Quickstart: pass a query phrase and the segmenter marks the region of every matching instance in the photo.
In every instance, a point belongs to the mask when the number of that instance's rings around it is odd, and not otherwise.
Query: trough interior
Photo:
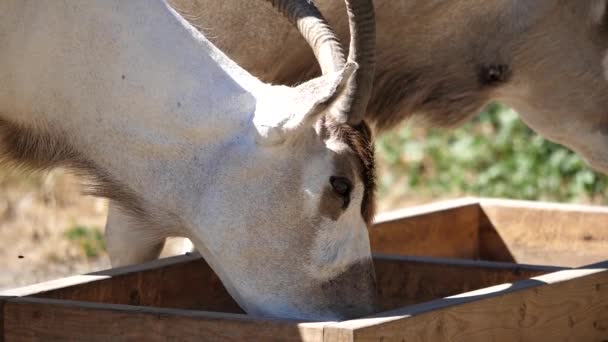
[[[55,284],[54,289],[33,293],[31,297],[86,301],[113,304],[122,304],[235,313],[243,312],[229,295],[217,277],[203,259],[192,256],[165,259],[163,266],[158,266],[158,262],[131,267],[115,269],[91,274],[98,279],[79,284],[63,286]],[[443,259],[378,255],[374,257],[382,311],[431,300],[503,283],[508,283],[555,271],[555,268],[498,263],[458,261]]]
[[[477,202],[458,204],[448,202],[402,211],[398,217],[387,219],[377,223],[371,230],[370,238],[373,251],[379,253],[495,261],[568,267],[579,267],[608,260],[608,208],[521,201],[497,200],[482,200]]]

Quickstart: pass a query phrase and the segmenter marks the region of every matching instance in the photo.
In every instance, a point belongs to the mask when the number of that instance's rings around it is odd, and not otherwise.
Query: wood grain
[[[376,253],[474,259],[532,264],[578,267],[608,259],[608,208],[604,207],[527,201],[492,199],[467,199],[439,202],[380,215],[374,226],[370,230],[370,238],[372,249]]]
[[[322,341],[324,323],[304,323],[287,320],[256,319],[243,315],[211,313],[201,311],[179,310],[154,308],[34,298],[9,299],[5,305],[5,341],[117,341],[144,341],[148,342],[163,341],[241,341],[245,340],[258,341]]]
[[[474,259],[478,258],[479,254],[478,220],[479,216],[479,206],[476,200],[465,199],[453,201],[447,201],[381,215],[370,230],[370,239],[372,251],[376,253],[419,256],[448,257]]]
[[[326,326],[324,330],[325,341],[424,341],[482,342],[491,341],[497,342],[526,341],[604,341],[608,339],[608,271],[604,268],[599,269],[586,269],[564,270],[511,284],[507,284],[383,313],[374,317],[338,323]]]
[[[235,313],[243,312],[226,290],[217,276],[198,254],[187,256],[181,256],[158,260],[139,265],[112,269],[81,276],[72,277],[12,290],[2,292],[1,295],[23,296],[28,295],[36,297],[82,301],[89,301],[102,303],[135,305],[213,311]]]
[[[480,203],[485,219],[480,219],[480,246],[485,246],[480,253],[482,257],[521,263],[554,265],[576,267],[583,266],[608,259],[608,208],[589,206],[522,201],[481,199]]]
[[[479,222],[479,258],[483,260],[487,260],[516,263],[516,259],[511,252],[507,244],[496,230],[494,226],[483,210],[480,207]],[[508,227],[504,227],[504,229],[509,229]]]
[[[0,342],[5,342],[3,330],[4,332],[4,305],[8,299],[13,298],[13,297],[4,296],[0,296]]]

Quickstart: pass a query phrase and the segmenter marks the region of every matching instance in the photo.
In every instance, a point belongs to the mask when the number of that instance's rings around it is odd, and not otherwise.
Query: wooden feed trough
[[[140,265],[67,278],[0,293],[2,334],[5,341],[127,341],[209,341],[232,340],[265,341],[378,341],[608,341],[608,263],[600,263],[608,258],[608,209],[592,207],[516,201],[465,199],[434,204],[381,215],[370,234],[375,257],[381,302],[385,311],[370,317],[340,322],[301,322],[290,320],[258,318],[244,315],[203,260],[194,255],[174,257]]]

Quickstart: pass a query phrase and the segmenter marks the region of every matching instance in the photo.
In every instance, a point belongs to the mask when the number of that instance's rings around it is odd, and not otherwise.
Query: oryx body
[[[362,48],[346,62],[335,37],[313,7],[305,1],[273,1],[291,20],[296,22],[318,57],[325,74],[294,88],[264,84],[238,66],[184,20],[164,1],[122,0],[61,1],[7,0],[0,2],[0,151],[8,161],[36,170],[64,165],[91,178],[94,193],[111,198],[113,216],[123,224],[121,234],[112,236],[121,247],[115,256],[117,264],[148,260],[156,255],[159,242],[168,236],[189,237],[241,306],[249,313],[298,318],[331,319],[369,313],[372,309],[375,287],[366,223],[371,215],[373,188],[373,153],[368,129],[361,117],[370,89],[364,82],[373,70],[373,35],[373,10],[367,1],[350,1],[352,31],[363,30],[353,44]],[[361,10],[369,13],[362,19]]]

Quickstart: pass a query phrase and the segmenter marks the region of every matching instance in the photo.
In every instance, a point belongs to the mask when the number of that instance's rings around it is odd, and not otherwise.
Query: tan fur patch
[[[591,12],[592,20],[596,23],[601,23],[601,21],[604,17],[606,15],[607,7],[607,1],[605,0],[594,0],[594,1],[591,6]]]
[[[341,198],[328,186],[323,189],[319,203],[319,211],[322,216],[329,219],[333,221],[337,221],[343,213],[343,207],[341,202]]]
[[[329,185],[324,188],[319,205],[319,210],[321,215],[334,221],[337,221],[345,210],[344,204],[344,200],[341,195],[337,194]],[[360,168],[358,161],[352,162],[352,154],[336,154],[334,157],[334,171],[333,176],[344,177],[351,180],[355,179],[355,174],[360,174],[359,170]]]
[[[374,146],[371,131],[368,125],[363,121],[358,126],[352,126],[344,124],[338,124],[330,120],[323,119],[323,131],[321,136],[326,138],[330,136],[347,144],[356,156],[359,167],[359,174],[364,186],[364,193],[361,208],[361,213],[368,226],[372,223],[375,213],[375,189],[376,185],[375,170]],[[344,160],[338,162],[344,163]]]
[[[605,56],[603,62],[603,66],[604,76],[607,81],[608,81],[608,49],[605,54]]]

